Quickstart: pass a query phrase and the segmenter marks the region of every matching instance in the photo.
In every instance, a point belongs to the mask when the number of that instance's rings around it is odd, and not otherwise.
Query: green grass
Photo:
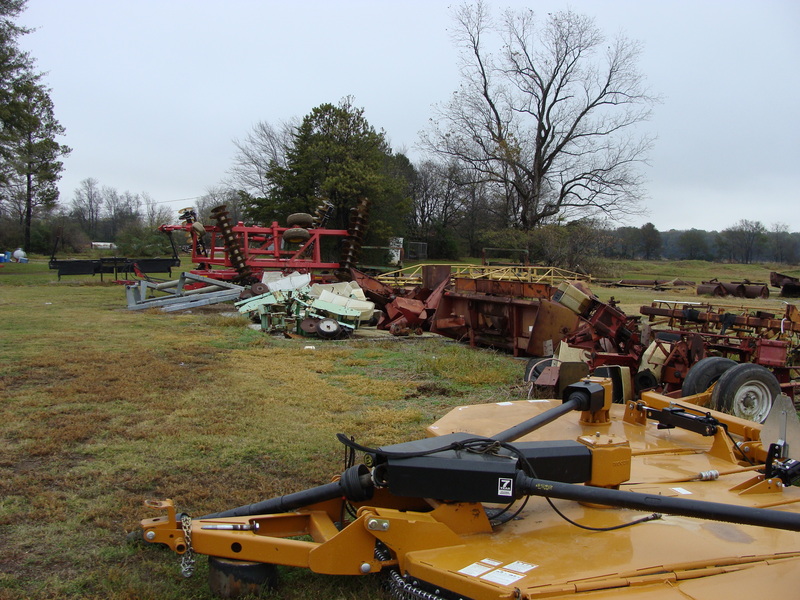
[[[126,543],[126,534],[136,529],[141,519],[156,516],[142,505],[146,498],[173,498],[178,509],[197,516],[324,483],[342,470],[343,451],[334,434],[344,432],[366,445],[393,443],[419,437],[427,425],[458,405],[519,399],[528,392],[521,383],[524,362],[501,353],[476,349],[440,337],[372,339],[332,342],[282,339],[247,328],[247,320],[223,316],[217,307],[180,314],[127,310],[124,287],[88,277],[57,278],[44,261],[0,267],[0,424],[0,600],[101,598],[110,600],[210,598],[202,560],[194,579],[180,577],[177,556],[156,546]],[[383,598],[377,578],[322,577],[300,570],[282,569],[285,584],[270,597],[277,599]],[[769,267],[683,263],[624,263],[625,278],[763,278]],[[630,314],[654,298],[697,299],[692,290],[660,292],[594,286],[603,301],[614,295]],[[764,306],[781,305],[773,297]]]
[[[522,362],[503,354],[470,349],[441,337],[331,342],[314,341],[315,350],[304,350],[309,341],[275,338],[247,328],[247,320],[222,316],[218,308],[171,315],[154,310],[127,311],[123,286],[65,278],[60,283],[37,263],[0,270],[0,317],[2,324],[0,375],[0,599],[81,598],[211,598],[202,569],[189,581],[180,577],[177,556],[154,546],[126,543],[126,534],[155,513],[142,505],[146,498],[173,498],[180,509],[196,516],[325,483],[342,470],[343,450],[334,437],[340,431],[366,444],[386,444],[419,437],[429,423],[457,405],[522,397]],[[285,568],[285,584],[272,598],[358,598],[382,596],[377,578],[326,578]]]

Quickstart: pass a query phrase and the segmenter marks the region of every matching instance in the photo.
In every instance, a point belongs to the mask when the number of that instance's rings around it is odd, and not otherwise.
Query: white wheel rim
[[[769,389],[764,383],[756,381],[751,381],[741,386],[737,391],[733,399],[732,408],[732,413],[738,417],[760,423],[766,419],[772,404],[772,395]]]
[[[322,332],[330,333],[335,332],[338,328],[338,324],[334,321],[328,320],[324,320],[319,323],[318,327]]]

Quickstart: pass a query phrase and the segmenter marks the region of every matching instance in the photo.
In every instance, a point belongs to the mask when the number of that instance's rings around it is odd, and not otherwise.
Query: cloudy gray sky
[[[177,210],[225,178],[235,149],[231,140],[244,137],[257,121],[278,122],[306,115],[313,107],[352,95],[374,128],[385,130],[394,148],[418,160],[418,132],[426,127],[433,105],[445,101],[458,85],[456,50],[447,31],[453,27],[449,1],[429,0],[69,0],[31,0],[20,22],[37,30],[21,40],[46,74],[59,119],[68,131],[64,142],[72,147],[60,185],[62,203],[68,204],[81,180],[91,177],[120,191],[143,192]],[[495,9],[529,7],[542,14],[567,8],[593,16],[609,36],[620,32],[645,43],[640,65],[651,90],[664,98],[645,128],[658,136],[646,173],[648,183],[647,215],[630,219],[629,226],[651,221],[660,229],[722,229],[741,219],[759,220],[769,227],[779,221],[800,232],[800,199],[795,181],[800,161],[800,3],[796,0],[648,0],[488,1]]]

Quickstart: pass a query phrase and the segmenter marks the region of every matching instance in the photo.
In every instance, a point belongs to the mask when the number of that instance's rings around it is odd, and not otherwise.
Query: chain
[[[188,515],[184,514],[181,517],[181,524],[187,549],[181,556],[180,562],[182,575],[187,578],[191,577],[194,573],[195,563],[191,542],[191,528],[192,524],[191,519]]]

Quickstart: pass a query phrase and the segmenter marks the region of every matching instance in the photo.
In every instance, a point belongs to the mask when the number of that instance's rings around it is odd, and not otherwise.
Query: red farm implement
[[[287,226],[280,226],[277,221],[268,226],[246,225],[242,222],[232,223],[225,205],[214,208],[211,214],[217,225],[202,226],[192,208],[182,211],[179,225],[161,225],[160,230],[171,236],[176,232],[185,232],[190,238],[192,261],[198,266],[191,273],[214,279],[251,283],[259,280],[264,271],[313,273],[320,279],[332,279],[343,276],[347,277],[350,269],[358,259],[366,227],[370,201],[362,199],[351,211],[349,229],[330,229],[325,226],[330,218],[333,206],[328,203],[321,205],[316,214],[298,213],[288,216]]]

